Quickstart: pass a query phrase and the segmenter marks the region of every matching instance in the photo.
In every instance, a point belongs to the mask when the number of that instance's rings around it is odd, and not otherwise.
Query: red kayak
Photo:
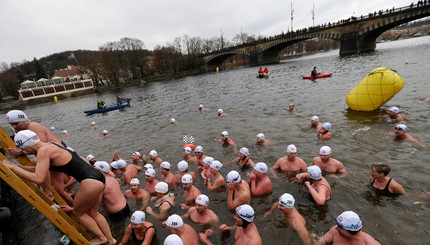
[[[310,75],[305,75],[301,77],[304,79],[314,79],[327,77],[331,77],[332,75],[332,73],[321,73],[323,74],[319,74],[313,77]]]

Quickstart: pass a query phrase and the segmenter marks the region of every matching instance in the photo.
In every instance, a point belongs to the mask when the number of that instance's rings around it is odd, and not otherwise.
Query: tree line
[[[158,45],[151,51],[145,48],[144,42],[138,39],[125,37],[118,41],[108,42],[100,46],[98,51],[80,50],[57,53],[44,57],[38,60],[35,58],[31,61],[26,61],[8,64],[3,61],[0,65],[0,100],[7,96],[18,98],[19,85],[26,80],[37,80],[41,78],[52,78],[56,70],[63,69],[69,65],[77,66],[83,71],[89,71],[95,86],[112,85],[118,86],[122,81],[148,78],[156,76],[174,75],[191,71],[200,71],[204,69],[204,63],[201,55],[265,39],[262,35],[256,36],[241,32],[233,37],[232,41],[226,40],[223,36],[210,38],[192,37],[186,35],[178,37],[162,46]],[[285,49],[284,54],[293,55],[322,50],[337,48],[336,43],[330,40],[318,39],[320,40],[311,40],[299,43]],[[240,57],[243,61],[241,65],[247,65],[246,57]],[[237,57],[232,57],[230,61],[239,59]]]

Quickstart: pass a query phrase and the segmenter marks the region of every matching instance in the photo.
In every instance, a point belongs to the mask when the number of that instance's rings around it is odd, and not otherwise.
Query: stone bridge
[[[267,38],[251,43],[247,43],[217,51],[204,55],[203,57],[207,71],[212,71],[221,66],[229,57],[239,54],[245,55],[249,57],[249,65],[256,66],[280,62],[280,54],[282,50],[291,45],[306,40],[316,38],[323,38],[332,39],[340,42],[340,55],[369,51],[373,51],[376,47],[376,38],[384,32],[401,24],[425,17],[430,16],[430,3],[426,5],[413,5],[405,7],[372,13],[366,16],[354,17],[321,27],[312,27],[307,29],[286,34],[282,34],[271,38]]]

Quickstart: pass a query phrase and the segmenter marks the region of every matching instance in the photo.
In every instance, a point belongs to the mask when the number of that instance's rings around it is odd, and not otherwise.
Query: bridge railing
[[[367,20],[395,14],[402,12],[412,11],[416,9],[421,7],[430,6],[430,0],[428,0],[424,5],[424,1],[419,1],[416,3],[411,3],[410,5],[398,8],[394,7],[390,9],[375,11],[367,15],[353,16],[347,19],[343,19],[332,23],[330,22],[307,28],[301,29],[291,32],[283,33],[273,36],[267,37],[251,42],[228,47],[205,54],[206,55],[229,51],[252,45],[255,45],[269,41],[284,38],[293,38],[301,35],[333,28],[345,25],[364,20]]]

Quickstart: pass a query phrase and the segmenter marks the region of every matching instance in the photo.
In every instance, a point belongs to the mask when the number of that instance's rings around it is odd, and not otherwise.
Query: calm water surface
[[[342,162],[351,175],[343,179],[328,179],[332,187],[332,198],[325,207],[318,207],[307,199],[307,190],[301,182],[281,175],[280,179],[272,179],[274,190],[271,195],[260,198],[253,198],[251,204],[256,212],[255,222],[265,244],[301,244],[298,236],[285,225],[283,218],[277,210],[267,218],[263,217],[264,212],[286,191],[296,198],[296,207],[306,220],[308,231],[318,236],[324,234],[334,224],[334,218],[344,211],[351,210],[361,215],[364,231],[369,233],[383,244],[421,244],[429,242],[430,198],[418,198],[419,193],[429,191],[430,156],[428,148],[424,150],[412,143],[395,141],[387,132],[393,132],[395,123],[386,119],[366,119],[366,117],[385,114],[389,107],[398,106],[402,114],[407,116],[408,133],[418,137],[424,143],[430,146],[429,103],[417,103],[430,96],[428,73],[430,66],[430,36],[406,40],[379,44],[375,52],[341,58],[336,51],[289,60],[269,67],[271,74],[269,79],[255,79],[257,68],[242,68],[224,72],[207,74],[168,81],[147,84],[118,91],[123,97],[132,98],[132,108],[87,117],[82,111],[95,108],[97,100],[102,99],[108,104],[114,103],[116,93],[97,94],[23,108],[31,120],[39,122],[48,127],[54,126],[58,136],[64,128],[73,134],[63,140],[82,155],[94,154],[98,160],[111,161],[114,151],[127,160],[135,150],[147,154],[154,148],[161,158],[172,163],[172,171],[177,172],[176,164],[182,159],[183,136],[193,136],[197,145],[202,145],[205,154],[225,163],[239,155],[230,148],[225,148],[216,141],[222,131],[226,130],[239,147],[248,147],[253,162],[264,162],[271,168],[278,158],[285,156],[286,145],[295,144],[298,149],[298,155],[309,165],[313,157],[318,156],[320,146],[329,145],[333,151],[332,157]],[[405,87],[400,92],[377,111],[369,112],[356,112],[348,110],[344,96],[373,69],[382,66],[396,70],[405,81]],[[409,195],[398,197],[378,197],[368,190],[370,165],[376,162],[386,162],[393,168],[389,175],[402,185]],[[208,192],[203,183],[202,179],[198,177],[194,184],[211,199],[209,205],[220,217],[220,222],[232,225],[234,213],[227,210],[226,192]],[[312,115],[319,115],[320,121],[332,123],[333,140],[319,141],[309,123]],[[314,81],[300,79],[300,75],[309,74],[315,65],[319,72],[333,72],[333,77]],[[210,239],[216,244],[230,244],[234,242],[233,233],[223,235],[218,232]],[[267,150],[255,144],[256,134],[261,132],[274,143]],[[159,243],[168,235],[157,221],[149,217],[149,221],[156,224]],[[115,238],[120,239],[127,222],[112,226]],[[227,164],[221,169],[224,176],[231,170],[238,168],[235,164]],[[297,112],[292,113],[285,111],[289,103],[296,103]],[[182,187],[174,190],[178,203],[182,202]],[[229,116],[218,119],[216,111],[221,107]],[[91,121],[98,122],[99,130],[89,130]],[[59,234],[49,233],[47,240],[58,240]],[[199,103],[211,109],[202,113],[198,111]],[[108,138],[101,138],[104,128],[113,135]],[[178,121],[177,125],[169,126],[169,121],[173,116]],[[246,171],[241,171],[242,178],[247,180]],[[198,232],[205,228],[193,225]],[[135,203],[129,202],[133,209],[137,207]],[[143,181],[143,172],[137,176]],[[186,212],[177,209],[178,215]],[[122,185],[123,191],[129,187]],[[7,126],[4,119],[2,125]]]

